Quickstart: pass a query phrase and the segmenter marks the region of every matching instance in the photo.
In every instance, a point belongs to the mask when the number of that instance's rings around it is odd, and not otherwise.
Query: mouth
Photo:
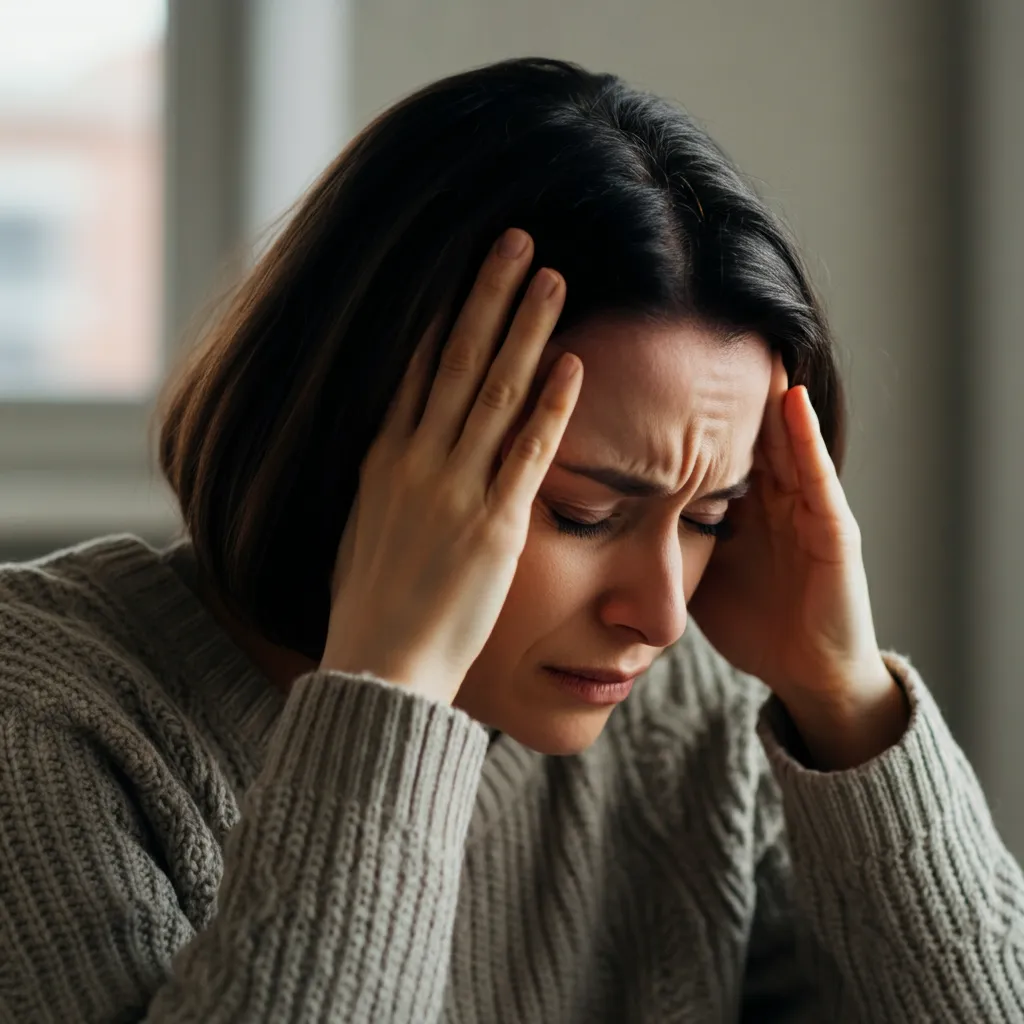
[[[628,696],[638,675],[645,671],[645,667],[634,671],[613,670],[592,668],[544,666],[544,670],[563,691],[571,694],[584,703],[600,706],[607,706],[619,703]]]
[[[567,666],[544,666],[550,670],[579,678],[589,681],[599,683],[623,683],[632,681],[646,670],[648,666],[642,666],[634,670],[608,669]]]

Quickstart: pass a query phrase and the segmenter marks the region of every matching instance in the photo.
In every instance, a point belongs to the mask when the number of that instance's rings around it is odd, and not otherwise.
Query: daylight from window
[[[164,0],[0,0],[0,400],[129,400],[145,398],[157,381],[161,365],[163,139],[162,134],[162,62],[166,15]]]

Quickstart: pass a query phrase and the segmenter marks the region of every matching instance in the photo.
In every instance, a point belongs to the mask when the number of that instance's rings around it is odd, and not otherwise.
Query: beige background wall
[[[475,0],[376,0],[352,6],[352,119],[359,125],[407,90],[448,72],[504,56],[537,53],[575,59],[592,68],[615,71],[633,82],[678,100],[706,125],[788,219],[803,243],[845,353],[853,414],[847,482],[862,528],[883,642],[914,652],[938,691],[951,695],[959,656],[949,592],[954,577],[955,500],[948,495],[946,458],[953,426],[947,414],[954,370],[950,186],[950,16],[933,0],[830,2],[803,0],[697,2],[642,0],[624,3]]]

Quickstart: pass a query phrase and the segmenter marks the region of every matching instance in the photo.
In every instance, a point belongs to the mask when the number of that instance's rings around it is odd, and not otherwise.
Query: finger
[[[439,320],[435,319],[424,334],[414,350],[404,375],[388,409],[379,434],[390,439],[407,439],[415,429],[429,381],[428,377],[431,358],[438,342],[440,326]]]
[[[493,357],[516,294],[525,277],[532,259],[533,245],[529,235],[518,229],[509,229],[499,240],[484,261],[475,283],[446,342],[420,425],[424,437],[447,456],[455,442]]]
[[[809,510],[815,515],[841,520],[850,514],[848,503],[833,462],[821,433],[818,418],[809,398],[806,387],[801,385],[791,391],[785,404],[785,418],[790,438],[802,496]]]
[[[789,433],[784,420],[783,407],[788,389],[788,379],[780,353],[774,353],[771,380],[760,440],[764,453],[775,479],[776,488],[783,494],[793,494],[799,490],[800,483],[795,464]]]
[[[542,390],[535,409],[515,439],[491,486],[489,497],[493,507],[528,514],[557,450],[578,398],[583,376],[582,362],[577,356],[567,353],[556,362]]]
[[[565,296],[564,282],[560,275],[544,267],[533,279],[516,314],[506,339],[494,360],[467,419],[461,436],[452,454],[459,465],[479,471],[492,464],[506,435],[521,412],[536,376],[539,362],[560,314]]]

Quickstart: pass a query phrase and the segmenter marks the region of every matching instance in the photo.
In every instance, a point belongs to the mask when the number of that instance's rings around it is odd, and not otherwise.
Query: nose
[[[683,552],[677,532],[664,531],[653,537],[649,535],[625,547],[611,569],[612,574],[601,605],[601,618],[608,626],[627,627],[642,637],[645,644],[660,648],[668,647],[682,636],[688,621],[684,585]]]

